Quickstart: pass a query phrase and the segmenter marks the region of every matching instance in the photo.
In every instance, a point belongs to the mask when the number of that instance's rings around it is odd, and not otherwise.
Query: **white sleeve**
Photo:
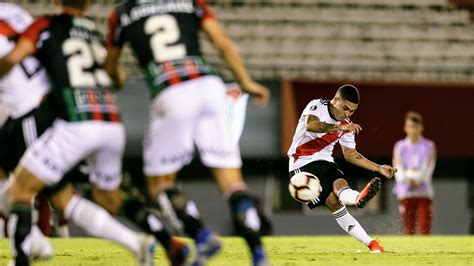
[[[21,33],[25,31],[29,27],[33,21],[33,17],[24,9],[18,5],[11,3],[0,3],[0,18],[8,23],[17,33]]]
[[[322,104],[320,100],[312,100],[312,101],[308,103],[308,104],[303,111],[302,115],[304,116],[307,115],[312,115],[317,117],[320,118],[322,117],[323,110],[326,106]]]
[[[342,145],[348,148],[355,149],[356,147],[355,139],[355,135],[352,133],[347,133],[343,135],[339,140],[340,145]]]

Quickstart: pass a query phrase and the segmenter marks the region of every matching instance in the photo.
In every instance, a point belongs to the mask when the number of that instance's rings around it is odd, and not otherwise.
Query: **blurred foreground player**
[[[118,67],[118,61],[124,44],[128,42],[135,53],[143,70],[151,93],[152,101],[149,114],[149,121],[144,143],[144,172],[148,179],[150,194],[154,200],[165,190],[172,203],[175,211],[184,224],[184,230],[195,240],[198,252],[195,264],[200,266],[208,258],[214,255],[220,247],[211,230],[204,226],[191,202],[184,200],[184,196],[175,186],[175,179],[180,169],[193,159],[194,145],[198,149],[202,162],[211,169],[220,189],[228,199],[236,230],[245,238],[252,254],[254,265],[266,265],[267,261],[259,234],[261,222],[252,197],[248,192],[240,170],[241,162],[238,145],[232,141],[226,108],[225,85],[202,55],[199,47],[198,34],[201,29],[205,32],[210,41],[219,51],[223,59],[227,62],[242,90],[255,97],[259,105],[263,106],[268,102],[269,93],[267,89],[252,80],[244,66],[235,46],[225,33],[217,20],[203,0],[175,1],[140,1],[128,0],[117,6],[109,20],[107,72],[119,82],[123,82],[123,76]]]
[[[393,154],[393,164],[398,170],[395,176],[396,183],[394,188],[394,192],[399,200],[399,210],[403,221],[404,235],[412,235],[416,233],[416,227],[418,226],[420,234],[425,235],[431,234],[432,216],[432,206],[433,190],[432,177],[436,162],[436,148],[434,142],[423,137],[423,118],[419,113],[411,111],[406,114],[405,119],[404,130],[406,134],[406,138],[397,142],[394,147]]]
[[[334,161],[332,154],[335,144],[339,141],[345,160],[355,165],[380,174],[388,178],[394,177],[396,169],[388,165],[379,165],[367,159],[356,150],[355,137],[362,129],[360,125],[351,122],[350,118],[358,107],[360,98],[358,89],[352,85],[347,84],[340,87],[332,100],[314,99],[305,108],[299,120],[291,146],[288,152],[290,177],[300,172],[308,172],[318,177],[320,181],[322,189],[320,197],[307,204],[311,209],[324,204],[333,214],[335,219],[342,229],[368,247],[371,253],[377,253],[384,252],[384,248],[378,242],[369,236],[358,222],[347,210],[346,205],[363,208],[371,198],[375,196],[381,186],[381,180],[377,177],[373,178],[361,192],[351,189],[348,184],[346,175],[342,172]]]
[[[49,92],[50,85],[45,71],[34,57],[27,57],[13,68],[9,74],[0,79],[0,186],[0,190],[7,185],[8,176],[14,169],[26,147],[36,139],[36,133],[35,110],[39,105],[44,95]],[[17,5],[10,3],[0,3],[0,58],[12,50],[18,37],[33,21],[32,15]],[[51,217],[51,211],[45,195],[38,195],[35,200],[38,212],[38,220],[33,227],[30,237],[32,241],[31,247],[27,251],[31,256],[45,258],[51,257],[53,251],[52,247],[42,234],[49,236],[51,231],[50,221]],[[6,216],[2,215],[6,222]]]
[[[110,79],[101,66],[105,55],[102,38],[95,28],[95,23],[82,15],[90,5],[90,1],[65,1],[56,1],[62,5],[62,14],[54,16],[43,16],[33,23],[21,36],[14,49],[0,60],[0,78],[29,55],[35,55],[47,70],[52,84],[52,92],[45,105],[50,108],[43,109],[45,113],[51,112],[58,116],[54,125],[29,147],[13,174],[6,191],[0,194],[0,206],[2,210],[9,210],[13,229],[12,238],[16,265],[29,265],[31,258],[27,251],[31,242],[28,236],[32,227],[31,205],[33,197],[45,187],[53,186],[61,181],[63,175],[81,160],[86,158],[91,170],[91,182],[101,188],[112,190],[119,186],[121,179],[121,159],[125,138],[123,126],[120,121],[118,110],[109,89],[111,85]],[[118,222],[104,210],[90,201],[73,194],[73,190],[69,187],[56,194],[55,206],[64,212],[64,216],[82,227],[91,235],[113,240],[127,248],[133,253],[140,265],[153,265],[154,237],[135,232]]]

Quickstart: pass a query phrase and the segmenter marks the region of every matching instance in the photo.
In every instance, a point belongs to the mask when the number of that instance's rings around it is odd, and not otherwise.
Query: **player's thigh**
[[[89,166],[89,174],[90,182],[103,191],[112,191],[118,188],[122,180],[122,176],[121,172],[122,168],[122,160],[125,144],[125,131],[123,125],[120,123],[104,122],[96,122],[88,133],[91,137],[95,137],[96,141],[94,148],[87,158],[86,161]]]

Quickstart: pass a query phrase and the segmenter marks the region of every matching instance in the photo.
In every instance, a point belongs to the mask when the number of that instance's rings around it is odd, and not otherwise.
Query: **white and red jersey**
[[[306,130],[306,115],[312,115],[318,117],[320,121],[330,124],[347,124],[351,123],[350,120],[340,122],[331,117],[329,110],[330,103],[328,100],[316,99],[310,102],[305,108],[299,120],[291,146],[288,152],[289,160],[289,171],[291,171],[301,167],[311,162],[321,160],[334,162],[332,154],[335,145],[338,141],[342,145],[349,148],[355,148],[356,146],[354,134],[340,131],[321,133],[310,132]]]
[[[50,89],[50,84],[46,73],[36,58],[28,56],[25,60],[13,67],[11,71],[0,80],[0,104],[7,108],[12,118],[17,118],[22,116],[38,106],[42,98]],[[33,21],[32,16],[26,11],[17,5],[9,3],[0,3],[0,58],[9,53],[14,47],[19,34],[25,31]]]

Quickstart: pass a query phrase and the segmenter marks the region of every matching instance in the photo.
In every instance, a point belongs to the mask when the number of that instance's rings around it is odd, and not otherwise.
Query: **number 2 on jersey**
[[[81,39],[76,39],[72,38],[67,40],[62,46],[63,52],[66,56],[69,56],[67,63],[70,83],[72,87],[92,87],[99,86],[106,87],[110,85],[111,83],[110,79],[106,72],[101,68],[94,68],[94,64],[100,65],[105,61],[106,53],[105,48],[98,43],[94,42],[90,44]]]
[[[180,30],[175,17],[168,15],[157,15],[147,19],[144,26],[145,33],[151,35],[150,41],[150,45],[154,58],[155,62],[162,62],[184,58],[186,55],[186,46],[182,43],[176,43],[180,38]]]

